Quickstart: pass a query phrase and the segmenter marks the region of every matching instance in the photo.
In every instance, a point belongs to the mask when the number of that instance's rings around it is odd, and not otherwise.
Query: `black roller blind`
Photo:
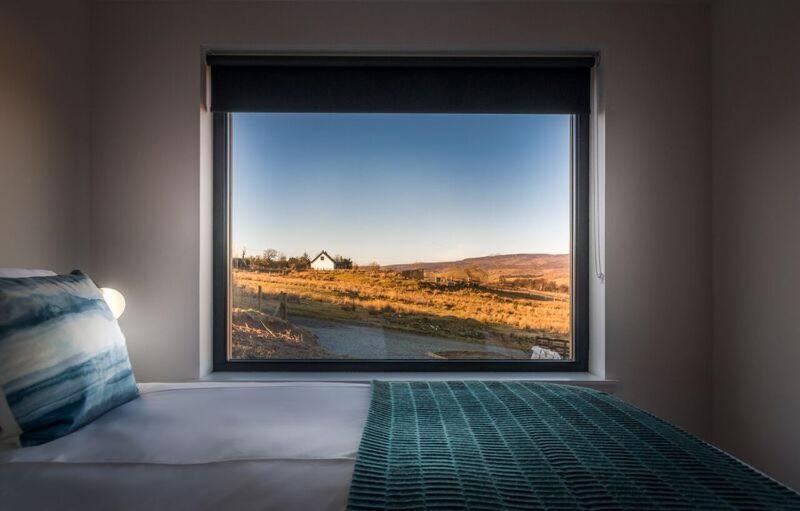
[[[588,113],[590,109],[590,78],[594,57],[539,57],[535,58],[519,57],[339,57],[239,56],[211,54],[206,57],[211,70],[211,110],[217,112],[259,112],[448,113],[516,113],[571,114]]]

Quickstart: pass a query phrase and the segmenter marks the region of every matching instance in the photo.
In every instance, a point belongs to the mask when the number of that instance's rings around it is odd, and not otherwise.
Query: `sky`
[[[382,265],[457,260],[496,254],[529,253],[568,254],[570,247],[570,119],[568,115],[405,114],[293,114],[233,113],[232,176],[232,225],[234,254],[256,255],[271,247],[290,257],[306,252],[312,257],[322,250],[352,258],[357,265],[375,262]]]

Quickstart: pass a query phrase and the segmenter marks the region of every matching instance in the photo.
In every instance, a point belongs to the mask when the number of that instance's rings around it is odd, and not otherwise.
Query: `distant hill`
[[[413,263],[383,266],[384,269],[399,271],[411,269],[423,269],[428,272],[439,273],[453,270],[477,267],[496,277],[503,276],[520,276],[543,277],[561,282],[569,280],[570,264],[570,254],[503,254],[480,257],[468,258],[457,261],[435,262],[417,262]]]

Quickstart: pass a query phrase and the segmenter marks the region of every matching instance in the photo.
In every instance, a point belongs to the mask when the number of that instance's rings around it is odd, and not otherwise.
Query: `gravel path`
[[[319,344],[332,354],[355,358],[372,359],[407,359],[430,358],[429,353],[449,351],[482,351],[524,359],[529,359],[531,355],[523,351],[497,346],[466,342],[451,339],[427,336],[382,328],[349,324],[303,317],[292,317],[290,322],[311,331],[317,336]]]

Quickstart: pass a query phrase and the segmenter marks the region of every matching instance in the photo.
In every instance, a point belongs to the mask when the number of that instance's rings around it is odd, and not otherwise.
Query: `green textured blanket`
[[[351,510],[477,509],[481,510],[526,509],[800,509],[800,496],[719,450],[657,418],[604,393],[584,388],[529,382],[468,382],[374,382],[371,405],[358,454],[348,502]]]

